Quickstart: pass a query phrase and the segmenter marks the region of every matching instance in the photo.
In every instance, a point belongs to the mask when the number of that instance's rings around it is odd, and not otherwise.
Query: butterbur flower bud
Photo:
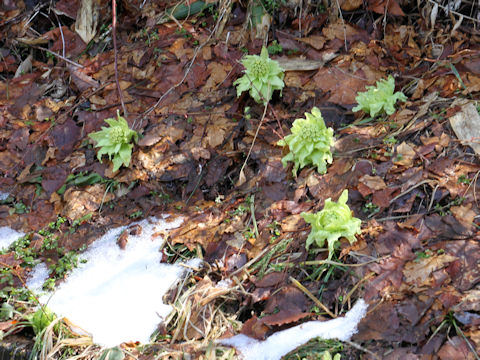
[[[355,235],[361,232],[361,220],[352,216],[352,212],[346,203],[348,199],[348,190],[344,190],[339,198],[338,202],[333,202],[329,197],[325,202],[324,208],[321,211],[314,214],[308,213],[302,213],[301,215],[307,223],[311,224],[312,229],[307,239],[306,244],[307,249],[314,243],[320,247],[324,246],[325,241],[327,241],[329,253],[328,260],[332,257],[334,250],[335,243],[342,237],[346,238],[351,244],[356,241]]]
[[[283,146],[288,145],[290,152],[281,160],[285,168],[290,160],[294,162],[293,175],[296,176],[298,169],[311,164],[317,167],[317,171],[321,174],[327,173],[327,163],[331,164],[333,160],[331,149],[334,143],[332,128],[327,128],[324,122],[323,118],[319,109],[314,107],[311,113],[305,113],[306,119],[296,119],[293,124],[291,130],[291,134],[284,137],[284,139],[279,141],[278,144]]]
[[[136,131],[130,129],[126,120],[120,116],[117,110],[117,120],[110,118],[105,120],[111,127],[102,127],[103,130],[87,135],[92,139],[98,143],[94,147],[101,147],[97,154],[97,158],[101,162],[102,155],[107,154],[113,163],[113,172],[117,171],[122,165],[129,166],[133,147],[132,141],[138,141],[138,135]]]
[[[245,68],[244,73],[245,75],[234,82],[237,87],[237,96],[240,96],[242,92],[249,91],[250,96],[258,103],[268,103],[271,99],[272,95],[275,90],[282,90],[284,86],[283,77],[284,79],[284,71],[276,61],[269,58],[267,49],[263,47],[260,56],[256,55],[246,55],[241,62]]]
[[[394,78],[390,75],[387,79],[382,79],[376,82],[376,86],[366,86],[367,91],[359,93],[355,100],[357,101],[358,105],[352,109],[355,112],[362,110],[373,118],[373,117],[384,112],[388,115],[395,113],[395,104],[397,100],[406,101],[407,97],[401,92],[394,92],[395,84]]]

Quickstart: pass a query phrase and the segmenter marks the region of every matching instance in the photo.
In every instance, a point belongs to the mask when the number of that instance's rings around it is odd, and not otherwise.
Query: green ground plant
[[[38,264],[40,255],[46,255],[50,256],[53,251],[58,259],[49,266],[50,278],[46,280],[43,286],[44,290],[53,290],[55,284],[55,280],[63,278],[69,272],[75,268],[81,262],[80,253],[86,249],[86,245],[79,249],[67,251],[58,245],[61,232],[60,228],[68,219],[59,216],[56,221],[49,223],[45,228],[38,231],[38,235],[43,237],[42,242],[38,248],[31,246],[32,240],[32,234],[27,234],[17,240],[6,249],[0,251],[0,255],[9,253],[13,251],[16,260],[21,260],[20,267],[25,268],[32,268]],[[27,289],[14,287],[15,279],[18,275],[14,268],[6,267],[1,267],[0,270],[0,299],[6,300],[13,299],[24,301],[30,301],[32,296]],[[67,234],[73,232],[81,222],[75,221],[68,227]]]
[[[117,120],[110,118],[104,120],[111,126],[109,127],[102,127],[102,131],[95,132],[87,135],[97,143],[94,147],[101,147],[97,154],[98,161],[102,162],[102,157],[105,153],[113,163],[113,172],[116,172],[122,165],[128,167],[130,163],[133,146],[132,141],[137,142],[138,140],[138,135],[136,131],[130,129],[126,120],[119,115],[119,111],[117,111]]]
[[[395,111],[395,104],[398,100],[406,102],[407,98],[402,92],[394,92],[395,86],[394,78],[390,75],[387,79],[382,79],[376,82],[376,86],[366,86],[367,91],[358,93],[357,97],[354,99],[357,101],[358,105],[352,109],[354,112],[361,111],[361,110],[368,114],[373,118],[378,115],[384,113],[391,116]]]
[[[331,353],[328,350],[323,353],[322,358],[321,360],[339,360],[341,359],[341,355],[340,354],[336,354],[332,357]]]
[[[361,232],[361,220],[352,216],[352,212],[346,203],[348,199],[348,190],[344,190],[339,198],[338,202],[333,202],[329,197],[325,202],[324,208],[321,211],[314,214],[305,212],[301,214],[305,221],[313,227],[307,239],[306,244],[307,250],[313,243],[322,248],[327,240],[329,254],[328,255],[329,260],[332,258],[335,248],[336,243],[343,237],[347,239],[351,244],[356,241],[355,235]]]
[[[274,40],[268,48],[267,47],[269,55],[273,55],[280,54],[283,50],[283,48],[281,44],[279,44],[277,40]]]
[[[338,352],[344,351],[344,346],[340,341],[336,340],[316,338],[303,345],[298,348],[284,357],[285,360],[337,360],[341,359],[341,355]],[[336,353],[333,357],[332,353]]]
[[[275,90],[282,90],[284,86],[283,77],[284,79],[284,71],[276,61],[269,58],[267,48],[263,47],[260,56],[256,55],[246,55],[241,62],[245,68],[243,76],[235,81],[234,84],[237,88],[237,97],[241,95],[244,91],[248,91],[251,97],[258,103],[266,104],[270,101]]]
[[[31,314],[26,317],[29,323],[33,329],[35,334],[37,335],[41,333],[56,317],[54,313],[50,309],[45,306],[43,306],[38,309],[32,314]]]
[[[298,169],[310,165],[316,166],[319,173],[323,174],[327,172],[327,164],[331,164],[333,160],[331,149],[334,143],[332,128],[327,128],[324,121],[321,113],[319,109],[314,107],[311,113],[305,113],[305,119],[296,119],[293,123],[290,134],[276,144],[283,146],[288,145],[290,152],[281,160],[285,168],[290,160],[294,162],[293,175],[296,176]]]
[[[0,320],[3,321],[11,320],[15,319],[15,325],[7,332],[0,331],[0,340],[9,335],[10,333],[18,331],[18,329],[30,327],[33,329],[35,335],[38,336],[49,326],[52,321],[56,319],[56,315],[46,306],[40,306],[36,311],[26,314],[25,315],[26,308],[30,308],[34,307],[35,301],[33,300],[28,303],[23,302],[23,304],[18,308],[8,302],[3,303],[0,309]]]

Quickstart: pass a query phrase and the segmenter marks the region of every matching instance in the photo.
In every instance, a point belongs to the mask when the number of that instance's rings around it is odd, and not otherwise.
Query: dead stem
[[[115,80],[117,87],[117,89],[125,118],[128,118],[128,113],[125,104],[123,95],[122,90],[120,86],[118,75],[118,52],[116,36],[116,25],[117,21],[116,8],[116,0],[112,0],[112,31],[114,50],[114,70]]]
[[[381,360],[380,357],[373,352],[369,350],[354,342],[347,340],[342,341],[349,345],[370,355],[371,355],[377,360]]]
[[[306,294],[310,299],[314,301],[316,305],[323,309],[327,314],[333,318],[336,318],[336,315],[334,314],[322,303],[307,289],[298,281],[292,277],[290,275],[289,279],[292,283]]]

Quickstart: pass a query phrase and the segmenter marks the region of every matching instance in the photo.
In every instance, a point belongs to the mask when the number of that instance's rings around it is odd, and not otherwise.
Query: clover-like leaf
[[[237,97],[241,95],[242,92],[249,91],[250,96],[258,103],[267,104],[271,99],[272,95],[275,90],[282,90],[284,86],[283,77],[284,79],[284,71],[276,61],[269,58],[267,49],[263,46],[260,56],[256,55],[246,55],[241,62],[245,68],[243,76],[235,81],[234,83],[237,87]]]
[[[383,79],[376,82],[376,86],[366,86],[367,91],[359,93],[355,100],[357,101],[358,105],[352,109],[354,112],[362,110],[370,115],[372,118],[379,114],[384,112],[391,116],[395,111],[395,104],[398,100],[406,102],[407,98],[402,92],[394,92],[395,86],[394,78],[390,75],[387,79]]]
[[[311,164],[317,167],[319,173],[324,174],[327,170],[327,163],[331,164],[333,160],[331,149],[334,143],[332,128],[327,128],[319,109],[314,107],[310,113],[305,113],[305,119],[296,119],[293,123],[291,130],[291,134],[286,136],[276,144],[284,146],[288,145],[290,152],[281,160],[285,168],[290,160],[294,162],[293,175],[296,176],[298,169]]]
[[[94,147],[101,147],[97,154],[97,157],[100,163],[103,155],[108,155],[110,160],[113,162],[113,171],[116,172],[122,165],[128,167],[130,163],[133,146],[132,141],[137,142],[138,140],[138,135],[136,131],[130,129],[126,120],[120,116],[117,110],[117,119],[111,118],[105,119],[105,122],[111,126],[107,127],[102,127],[102,131],[95,132],[87,135],[97,143]]]
[[[329,252],[328,259],[332,257],[335,244],[340,238],[345,237],[351,244],[356,241],[355,235],[361,232],[361,220],[352,216],[352,212],[346,203],[348,199],[348,190],[344,190],[339,198],[338,202],[333,202],[329,197],[325,202],[324,208],[321,211],[314,214],[310,213],[302,213],[301,215],[307,223],[311,224],[312,228],[306,242],[307,250],[314,242],[318,247],[323,247],[326,240]]]

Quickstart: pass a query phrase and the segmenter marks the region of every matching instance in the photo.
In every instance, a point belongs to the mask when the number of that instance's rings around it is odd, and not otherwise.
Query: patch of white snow
[[[0,249],[5,248],[6,248],[15,241],[26,234],[19,232],[6,226],[2,226],[4,227],[0,227]]]
[[[81,255],[81,259],[87,259],[86,264],[82,264],[70,274],[64,283],[60,284],[55,293],[42,296],[40,300],[59,316],[66,317],[77,326],[91,333],[95,343],[109,347],[115,346],[123,342],[134,341],[149,343],[149,339],[159,323],[171,312],[172,307],[163,303],[162,298],[169,288],[185,274],[186,267],[161,263],[162,254],[158,251],[164,240],[157,234],[162,230],[178,227],[184,220],[178,219],[168,223],[163,219],[152,218],[138,223],[142,229],[141,234],[137,236],[130,235],[125,249],[121,250],[115,241],[126,227],[112,229],[94,243]],[[197,267],[201,261],[196,259],[187,265]],[[42,284],[45,279],[37,275],[36,282]],[[27,284],[35,278],[35,274]]]
[[[34,270],[31,273],[29,278],[27,282],[28,289],[34,293],[36,294],[40,294],[43,292],[42,288],[45,281],[48,277],[49,276],[49,272],[47,266],[42,262],[35,266]]]
[[[279,360],[283,356],[312,339],[318,337],[325,339],[331,339],[348,340],[351,336],[357,332],[357,326],[361,319],[365,316],[368,305],[361,298],[348,313],[343,317],[327,321],[312,321],[281,331],[275,333],[265,340],[261,341],[254,339],[242,334],[237,335],[227,339],[220,340],[217,342],[223,345],[235,347],[241,354],[243,360]]]

